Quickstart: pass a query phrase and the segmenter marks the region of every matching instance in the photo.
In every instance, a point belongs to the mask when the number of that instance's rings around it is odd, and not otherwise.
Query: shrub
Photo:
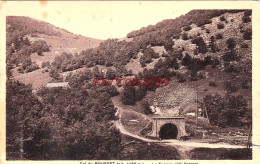
[[[212,61],[212,65],[211,63],[212,67],[212,68],[216,68],[216,66],[220,64],[220,61],[216,58],[215,57]]]
[[[125,86],[123,90],[122,103],[126,105],[133,105],[138,101],[142,100],[145,97],[147,89],[146,87],[138,87],[138,88],[131,86]],[[130,83],[133,81],[128,82]]]
[[[217,34],[216,37],[216,39],[222,39],[223,38],[222,34]]]
[[[19,73],[24,73],[24,69],[21,67],[19,67],[18,70]]]
[[[38,49],[37,52],[38,56],[43,56],[43,54],[42,50]]]
[[[244,12],[244,16],[248,16],[252,15],[252,10],[247,10]]]
[[[244,30],[243,26],[240,26],[239,31],[240,29],[240,33],[244,33]]]
[[[233,38],[229,38],[226,42],[227,45],[229,49],[231,49],[235,48],[236,44],[235,40]]]
[[[221,16],[220,19],[220,21],[225,21],[225,19],[226,21],[225,16]]]
[[[181,83],[185,82],[186,81],[185,76],[183,73],[176,73],[176,77],[178,82]]]
[[[225,88],[227,92],[227,93],[231,94],[229,93],[237,92],[239,89],[237,86],[228,81],[225,81]]]
[[[128,86],[124,87],[124,88],[122,96],[122,103],[126,105],[134,105],[136,100],[135,99],[135,88],[132,86]]]
[[[21,73],[28,72],[31,72],[37,69],[39,69],[39,67],[36,62],[32,62],[30,58],[28,59],[26,59],[26,60],[22,62],[22,66],[17,70]]]
[[[187,53],[186,53],[184,58],[183,58],[181,63],[183,66],[187,66],[191,64],[192,64],[192,60],[191,56]]]
[[[241,88],[244,89],[248,89],[249,87],[249,82],[246,80],[244,80],[241,84]]]
[[[163,52],[162,55],[162,57],[169,57],[168,53]]]
[[[209,47],[211,50],[211,52],[216,53],[214,52],[218,51],[218,49],[215,42],[215,37],[213,36],[211,36],[210,40]]]
[[[246,119],[246,115],[245,113],[250,109],[247,109],[247,103],[243,96],[228,96],[224,98],[223,98],[219,95],[211,96],[213,95],[207,95],[204,99],[205,105],[208,110],[208,114],[210,121],[212,125],[216,125],[222,127],[237,127],[245,125],[245,123],[243,123],[243,119]]]
[[[209,83],[209,87],[210,86],[214,87],[218,85],[213,81],[210,81]]]
[[[207,20],[204,20],[203,24],[211,24],[212,22],[213,21],[209,19],[205,19]]]
[[[163,44],[164,48],[168,51],[172,50],[173,45],[175,45],[175,44],[174,40],[173,42],[171,38],[169,39],[164,40]]]
[[[194,39],[193,38],[192,43],[197,45],[198,47],[198,52],[204,54],[208,51],[207,48],[207,46],[202,37],[198,37]]]
[[[61,77],[57,68],[51,67],[50,71],[49,72],[50,77],[56,80],[59,80]]]
[[[108,67],[113,66],[113,61],[107,60],[106,59],[105,66]]]
[[[219,23],[218,25],[217,23],[217,28],[219,29],[223,29],[224,28],[224,24],[223,23]]]
[[[198,76],[198,72],[196,70],[192,70],[190,73],[190,80],[193,81],[197,81],[199,77]]]
[[[44,67],[50,68],[51,66],[50,62],[48,61],[46,62],[42,62],[41,68],[46,68]]]
[[[206,66],[210,65],[211,63],[212,65],[212,61],[211,56],[206,56],[204,59],[204,63],[202,63]]]
[[[185,31],[187,31],[191,30],[191,27],[190,26],[187,26],[183,27],[184,32]]]
[[[111,79],[116,78],[116,72],[110,68],[108,68],[106,74],[106,78]]]
[[[152,48],[148,48],[144,50],[144,54],[142,55],[140,59],[140,63],[142,66],[143,68],[145,65],[145,63],[150,63],[154,60],[151,59],[155,58],[159,58],[159,54],[154,52],[154,50]]]
[[[142,63],[151,63],[153,61],[151,57],[150,56],[146,56],[144,55],[140,58],[140,62],[142,66]]]
[[[146,100],[144,102],[143,100],[141,104],[143,109],[143,110],[146,115],[153,114],[153,113],[150,108],[149,102]]]
[[[233,61],[238,59],[238,57],[235,50],[231,49],[231,50],[226,52],[225,55],[222,56],[223,60],[228,62]]]
[[[32,43],[30,47],[31,47],[31,51],[34,52],[38,52],[39,50],[43,52],[45,52],[50,51],[49,46],[44,40],[39,40],[35,41],[34,43]]]
[[[183,40],[188,40],[189,39],[187,33],[184,33],[181,35]]]
[[[139,58],[138,57],[137,53],[135,54],[134,54],[132,58],[135,59]]]
[[[243,23],[246,23],[251,22],[251,18],[248,16],[244,16],[242,17]]]
[[[150,58],[158,58],[159,56],[159,54],[155,52],[152,48],[146,48],[144,51],[144,55],[142,56],[146,56]]]
[[[171,68],[174,68],[175,70],[179,69],[179,65],[177,59],[178,58],[173,57],[169,57],[166,61],[165,59],[163,65],[164,63],[164,67],[169,68],[167,67]]]
[[[241,48],[249,48],[249,47],[246,43],[242,43],[241,46]]]
[[[243,35],[243,39],[246,40],[251,40],[252,38],[252,31],[250,30],[246,30]]]
[[[40,68],[39,67],[37,64],[38,63],[32,62],[32,64],[26,68],[26,72],[31,72]]]
[[[142,67],[146,67],[146,65],[143,59],[142,61],[140,58],[140,63]]]
[[[224,64],[225,70],[227,73],[238,73],[239,71],[239,70],[238,66],[233,64],[234,63],[226,63]]]
[[[198,48],[195,48],[193,52],[195,54],[193,55],[198,55]]]

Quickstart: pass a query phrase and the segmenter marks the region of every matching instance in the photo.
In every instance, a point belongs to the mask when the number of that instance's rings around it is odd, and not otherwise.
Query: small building
[[[60,87],[65,88],[69,88],[70,86],[69,87],[69,82],[58,82],[56,83],[47,83],[46,86],[48,88],[56,88]]]

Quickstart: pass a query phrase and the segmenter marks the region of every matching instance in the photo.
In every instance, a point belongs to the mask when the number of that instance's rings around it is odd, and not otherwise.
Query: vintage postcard
[[[259,101],[260,91],[259,67],[260,3],[256,1],[206,2],[200,1],[34,1],[0,1],[0,102],[0,164],[17,163],[124,164],[184,164],[217,163],[259,163],[260,159]]]

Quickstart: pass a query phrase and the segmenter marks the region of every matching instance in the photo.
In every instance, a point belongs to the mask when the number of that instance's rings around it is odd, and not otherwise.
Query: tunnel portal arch
[[[187,134],[185,128],[185,121],[184,117],[178,116],[155,116],[157,117],[153,117],[152,126],[152,131],[150,134],[151,137],[154,137],[164,139],[177,139],[183,136],[187,136]]]
[[[175,124],[169,123],[164,124],[160,129],[159,132],[159,138],[164,139],[177,139],[178,134],[178,130],[177,126],[173,125]]]

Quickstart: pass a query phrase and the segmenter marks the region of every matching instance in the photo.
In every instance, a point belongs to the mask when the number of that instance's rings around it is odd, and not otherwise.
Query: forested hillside
[[[252,35],[251,10],[194,10],[184,15],[172,20],[165,20],[153,26],[149,26],[136,31],[130,32],[125,40],[111,39],[104,41],[99,47],[81,52],[78,56],[73,58],[66,54],[56,58],[52,64],[51,69],[52,77],[58,81],[64,79],[59,72],[70,71],[82,67],[86,67],[92,70],[95,65],[100,69],[99,79],[107,77],[112,78],[133,75],[138,78],[171,78],[173,83],[186,83],[195,89],[200,100],[206,103],[206,107],[210,109],[209,114],[213,124],[223,126],[241,126],[246,125],[250,122],[251,114],[252,60]],[[147,90],[154,91],[157,87],[127,87],[123,92],[123,97],[122,101],[127,104],[132,105],[144,98]],[[220,98],[219,104],[212,105],[214,98]],[[190,111],[194,109],[180,109],[183,111]],[[75,60],[80,64],[73,64]],[[231,124],[229,120],[235,120]],[[101,68],[102,65],[106,67]]]

